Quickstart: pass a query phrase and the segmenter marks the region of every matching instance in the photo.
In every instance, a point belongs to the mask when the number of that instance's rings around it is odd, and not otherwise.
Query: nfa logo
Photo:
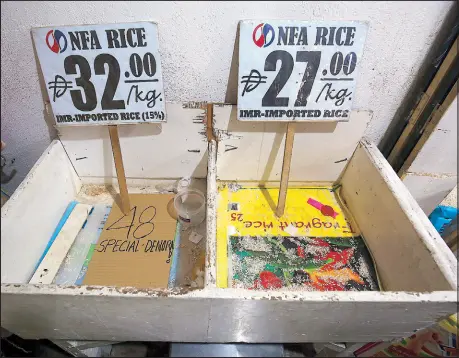
[[[275,38],[275,34],[274,30],[272,26],[266,23],[262,23],[255,27],[252,37],[253,38],[253,42],[260,48],[269,46],[274,40]]]
[[[47,33],[46,38],[46,43],[50,50],[54,52],[55,53],[61,53],[65,51],[67,47],[67,40],[64,34],[59,30],[51,30]]]

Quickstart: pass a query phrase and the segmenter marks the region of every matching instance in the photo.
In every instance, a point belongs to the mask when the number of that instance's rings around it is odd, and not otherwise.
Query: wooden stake
[[[283,163],[280,186],[276,216],[281,217],[284,213],[287,192],[291,161],[295,130],[293,122],[287,122],[287,129],[285,143]]]
[[[111,142],[114,160],[116,169],[119,188],[120,192],[121,202],[121,211],[126,215],[130,212],[130,205],[127,187],[125,174],[120,144],[117,125],[109,125],[109,131]]]

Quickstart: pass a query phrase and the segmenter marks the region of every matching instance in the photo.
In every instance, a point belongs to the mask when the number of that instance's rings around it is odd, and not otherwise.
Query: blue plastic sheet
[[[446,206],[437,206],[434,210],[429,216],[430,220],[438,232],[442,234],[445,227],[458,215],[459,211],[457,208]]]

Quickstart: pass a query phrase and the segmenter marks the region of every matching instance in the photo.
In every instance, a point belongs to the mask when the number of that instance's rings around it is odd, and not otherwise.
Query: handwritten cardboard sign
[[[355,93],[355,86],[367,31],[367,24],[355,21],[317,22],[286,20],[248,20],[240,22],[239,60],[238,119],[246,121],[267,121],[348,120],[350,110]]]
[[[167,288],[174,246],[174,241],[176,226],[176,221],[169,213],[174,195],[168,194],[130,194],[131,211],[125,216],[118,205],[114,204],[96,246],[83,283],[84,285],[127,286],[142,288]]]
[[[166,118],[161,64],[158,40],[158,28],[155,23],[147,22],[74,26],[58,26],[32,29],[32,34],[55,118],[58,125],[112,125],[151,122],[164,122]]]

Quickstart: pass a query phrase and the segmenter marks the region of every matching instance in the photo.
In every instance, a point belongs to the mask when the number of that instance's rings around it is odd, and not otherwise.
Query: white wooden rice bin
[[[236,106],[214,105],[213,131],[217,141],[206,141],[205,112],[199,104],[167,104],[168,122],[164,124],[127,125],[119,128],[124,162],[130,193],[155,192],[158,184],[170,183],[182,177],[192,176],[205,187],[207,177],[207,248],[205,289],[199,290],[146,290],[127,288],[28,284],[36,264],[63,212],[72,199],[94,204],[111,196],[94,192],[104,192],[104,183],[117,183],[107,127],[60,128],[60,140],[53,141],[8,202],[1,208],[1,326],[24,338],[83,340],[214,342],[366,342],[403,337],[457,311],[457,261],[425,215],[376,147],[362,137],[371,116],[370,112],[354,111],[349,122],[297,123],[290,178],[291,183],[340,183],[342,196],[358,225],[374,259],[383,290],[379,292],[314,292],[260,291],[216,288],[215,280],[216,244],[216,196],[217,180],[229,180],[279,183],[286,123],[240,122],[236,120]]]

